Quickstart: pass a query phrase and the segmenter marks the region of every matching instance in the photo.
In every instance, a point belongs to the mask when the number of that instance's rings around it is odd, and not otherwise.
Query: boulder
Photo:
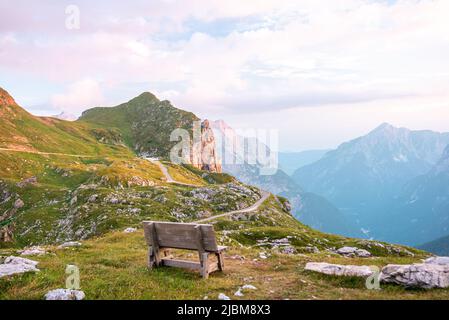
[[[29,259],[18,257],[12,256],[8,256],[0,266],[0,278],[11,275],[29,272],[39,272],[40,270],[36,268],[38,262]]]
[[[429,264],[447,265],[449,265],[449,257],[432,257],[425,260],[424,259],[424,263]]]
[[[362,277],[366,277],[370,276],[374,273],[369,266],[340,265],[335,264],[323,263],[311,262],[306,264],[305,270],[317,272],[329,275],[343,276]]]
[[[221,292],[218,296],[218,299],[221,300],[231,300],[228,296],[222,293]]]
[[[22,256],[37,255],[43,255],[47,253],[44,249],[38,246],[33,246],[35,247],[26,248],[20,252]]]
[[[248,284],[244,285],[240,288],[243,290],[257,290],[257,288],[255,286]]]
[[[421,263],[423,264],[401,265],[388,265],[383,268],[380,275],[380,281],[384,283],[392,283],[402,285],[406,287],[422,288],[426,289],[437,288],[445,288],[449,287],[449,265],[443,264]]]
[[[357,248],[358,247],[342,247],[336,251],[338,254],[349,257],[370,257],[371,255],[371,253],[366,250]]]
[[[137,229],[132,227],[129,227],[127,228],[122,232],[127,233],[133,233],[137,231]]]
[[[86,297],[83,291],[68,289],[56,289],[50,291],[46,294],[45,295],[45,300],[82,300]]]

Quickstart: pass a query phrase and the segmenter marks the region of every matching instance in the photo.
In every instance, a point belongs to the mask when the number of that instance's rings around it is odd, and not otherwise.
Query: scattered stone
[[[265,253],[261,252],[260,254],[259,252],[259,258],[262,259],[267,259],[267,257]]]
[[[372,276],[373,272],[369,266],[340,265],[335,264],[323,263],[312,262],[305,265],[305,270],[317,272],[329,275],[343,276],[364,277]]]
[[[401,265],[388,265],[383,268],[380,275],[380,281],[386,283],[392,283],[402,285],[406,287],[411,287],[428,289],[435,288],[445,288],[449,287],[449,265],[445,264],[441,264],[423,263],[424,264]]]
[[[321,251],[315,246],[308,246],[303,249],[307,252],[314,253],[318,253]]]
[[[24,200],[21,200],[20,198],[18,199],[14,202],[14,207],[15,209],[19,209],[23,207],[25,205],[23,201]]]
[[[432,257],[425,260],[424,259],[424,263],[429,264],[445,265],[449,265],[449,257]]]
[[[8,256],[0,266],[0,278],[11,275],[29,272],[39,272],[40,270],[36,268],[38,262],[29,259],[18,257],[12,256]]]
[[[119,204],[120,200],[119,202],[119,199],[115,198],[110,198],[108,202],[112,204]]]
[[[249,284],[247,284],[241,287],[243,288],[240,289],[245,290],[256,290],[258,289],[254,286]]]
[[[281,249],[281,253],[286,254],[294,254],[296,253],[296,249],[292,246],[286,246]]]
[[[76,204],[78,200],[77,196],[75,196],[71,199],[70,204],[72,206]]]
[[[83,291],[67,289],[56,289],[50,291],[46,294],[45,295],[45,300],[82,300],[86,297]]]
[[[35,247],[25,248],[22,252],[21,250],[21,254],[22,256],[37,255],[43,255],[48,253],[42,248],[38,246],[33,246]]]
[[[97,194],[93,194],[95,195],[91,195],[88,199],[88,202],[93,203],[97,201],[98,197],[98,196]]]
[[[68,241],[70,242],[66,242],[60,245],[58,248],[63,248],[76,247],[80,247],[82,244],[80,242],[74,241]]]
[[[238,291],[235,292],[234,295],[235,296],[241,297],[245,295],[241,292],[241,288],[239,288]]]
[[[129,227],[125,229],[124,232],[125,233],[133,233],[137,231],[137,229],[132,227]]]
[[[37,179],[34,175],[33,177],[28,178],[21,181],[22,182],[17,183],[17,186],[20,188],[22,188],[30,184],[33,185],[37,184]]]
[[[355,257],[353,256],[360,257],[370,257],[371,255],[371,253],[366,250],[357,248],[358,247],[342,247],[336,251],[338,254],[349,257]]]
[[[228,296],[222,293],[221,292],[218,296],[218,299],[221,300],[231,300]]]

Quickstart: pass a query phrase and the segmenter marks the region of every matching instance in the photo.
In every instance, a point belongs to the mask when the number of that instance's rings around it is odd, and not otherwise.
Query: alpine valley
[[[414,244],[445,235],[448,209],[447,186],[448,177],[449,136],[428,131],[414,132],[385,125],[366,136],[344,144],[337,149],[304,161],[309,164],[298,169],[292,177],[280,170],[270,176],[260,175],[261,165],[244,163],[238,167],[221,162],[216,144],[223,122],[202,121],[194,114],[177,108],[147,92],[115,107],[98,107],[86,110],[77,121],[34,116],[18,105],[8,91],[0,89],[0,299],[44,299],[51,291],[65,286],[67,265],[79,267],[82,295],[89,299],[408,299],[440,299],[449,297],[447,290],[408,290],[409,286],[385,281],[381,290],[366,290],[366,278],[373,266],[385,269],[386,265],[419,263],[431,254],[414,248],[373,240],[346,237],[363,235],[359,228],[369,228],[370,237]],[[195,271],[175,268],[158,268],[149,272],[146,260],[148,249],[141,226],[144,220],[183,222],[197,222],[205,220],[214,226],[218,242],[229,247],[224,256],[226,270],[203,281]],[[190,146],[190,154],[182,165],[170,162],[169,152],[177,142],[169,138],[173,130],[182,128],[191,134],[193,122],[201,121],[199,141]],[[197,259],[190,251],[174,252],[186,260]],[[203,162],[205,156],[213,162]],[[324,272],[315,271],[324,266]],[[381,224],[389,221],[388,228]]]

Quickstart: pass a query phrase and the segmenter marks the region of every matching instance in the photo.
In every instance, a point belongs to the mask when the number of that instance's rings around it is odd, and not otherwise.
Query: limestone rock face
[[[402,285],[406,287],[412,287],[428,289],[435,288],[445,288],[449,287],[449,265],[445,264],[441,264],[423,263],[424,264],[401,265],[388,265],[383,268],[380,277],[380,281],[386,283],[392,283]]]
[[[204,120],[201,125],[201,135],[199,139],[193,143],[192,147],[191,158],[191,164],[195,167],[199,169],[208,171],[212,172],[221,173],[222,169],[221,161],[217,155],[215,138],[214,133],[212,129],[208,120]]]
[[[366,277],[370,276],[374,273],[369,266],[340,265],[335,264],[323,263],[312,262],[305,265],[305,270],[317,272],[329,275],[344,276],[362,277]]]

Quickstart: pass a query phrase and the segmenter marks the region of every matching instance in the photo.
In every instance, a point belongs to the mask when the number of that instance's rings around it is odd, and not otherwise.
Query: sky
[[[0,86],[9,91],[20,105],[35,115],[50,115],[62,112],[78,115],[84,110],[96,106],[113,106],[127,101],[145,91],[149,91],[183,109],[191,111],[203,118],[224,120],[235,129],[270,129],[279,131],[279,149],[285,151],[334,148],[343,142],[365,134],[383,122],[413,129],[449,130],[449,0],[283,0],[222,1],[212,0],[150,0],[108,1],[0,0]]]

